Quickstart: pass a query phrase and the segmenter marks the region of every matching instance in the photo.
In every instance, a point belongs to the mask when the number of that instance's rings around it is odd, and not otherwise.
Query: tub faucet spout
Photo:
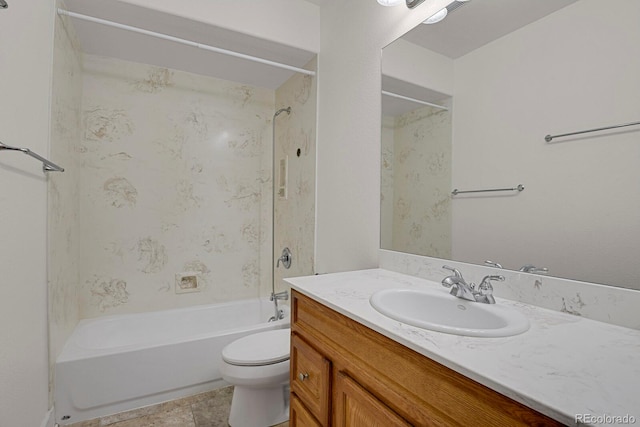
[[[288,292],[286,290],[281,292],[271,294],[270,299],[271,301],[284,300],[288,300],[289,298]]]
[[[288,300],[289,298],[288,292],[286,290],[279,293],[272,292],[270,296],[270,301],[274,302],[275,315],[270,318],[269,321],[270,322],[282,319],[284,318],[284,311],[278,308],[278,300]]]

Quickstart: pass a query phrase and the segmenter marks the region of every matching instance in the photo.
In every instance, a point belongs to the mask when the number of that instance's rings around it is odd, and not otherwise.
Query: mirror
[[[598,0],[469,0],[437,24],[420,25],[382,50],[382,119],[381,248],[477,264],[490,260],[511,271],[535,267],[548,269],[547,275],[640,290],[640,125],[562,136],[546,142],[545,137],[640,121],[640,56],[635,54],[640,38],[640,1],[619,0],[614,7]],[[466,191],[499,189],[504,191],[462,193]],[[407,101],[408,97],[437,106]]]

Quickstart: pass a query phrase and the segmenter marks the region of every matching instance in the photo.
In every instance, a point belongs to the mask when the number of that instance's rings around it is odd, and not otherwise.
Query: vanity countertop
[[[640,424],[640,331],[613,325],[500,298],[499,285],[495,287],[496,303],[515,308],[527,316],[531,324],[529,331],[516,336],[500,338],[478,338],[453,335],[416,328],[396,321],[381,314],[371,307],[368,300],[374,292],[384,289],[415,289],[428,288],[448,293],[439,283],[382,269],[366,270],[284,279],[296,290],[313,299],[417,352],[525,405],[568,425],[588,424],[599,425],[628,424],[622,416]],[[582,415],[583,423],[577,421],[576,415]]]

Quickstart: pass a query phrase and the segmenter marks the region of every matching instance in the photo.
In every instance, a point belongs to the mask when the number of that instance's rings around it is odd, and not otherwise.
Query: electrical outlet
[[[200,272],[182,272],[176,274],[175,287],[175,292],[176,294],[196,292],[200,291]]]

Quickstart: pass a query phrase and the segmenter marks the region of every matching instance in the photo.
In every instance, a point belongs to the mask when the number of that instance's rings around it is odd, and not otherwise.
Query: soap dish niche
[[[201,279],[200,272],[182,272],[176,274],[175,287],[175,293],[177,294],[197,292],[201,291]]]

